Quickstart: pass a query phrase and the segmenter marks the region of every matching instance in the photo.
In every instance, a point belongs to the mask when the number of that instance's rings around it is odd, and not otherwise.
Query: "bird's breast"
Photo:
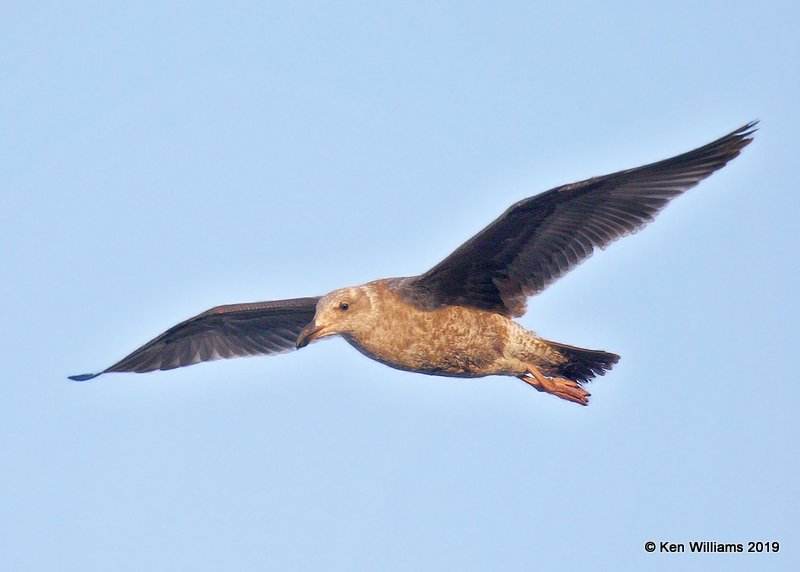
[[[426,312],[397,300],[391,300],[376,311],[368,327],[360,331],[345,335],[347,341],[368,357],[395,368],[433,375],[465,377],[477,377],[495,373],[494,364],[502,358],[507,329],[503,321],[510,321],[497,314],[464,307],[448,306]]]

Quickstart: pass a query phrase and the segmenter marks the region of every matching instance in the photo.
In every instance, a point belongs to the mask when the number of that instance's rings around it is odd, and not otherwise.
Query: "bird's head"
[[[345,288],[333,291],[320,299],[317,305],[314,319],[300,334],[295,345],[299,349],[304,347],[316,339],[331,335],[352,333],[363,325],[371,310],[372,304],[367,291],[367,286]]]

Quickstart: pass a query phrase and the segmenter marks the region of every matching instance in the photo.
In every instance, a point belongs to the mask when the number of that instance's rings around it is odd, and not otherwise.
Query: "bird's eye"
[[[345,302],[343,302],[339,305],[339,309],[344,312],[345,310],[346,312],[349,308],[349,304]]]

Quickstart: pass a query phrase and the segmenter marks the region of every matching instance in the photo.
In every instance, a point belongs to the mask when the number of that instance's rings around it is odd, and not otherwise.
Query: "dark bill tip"
[[[300,349],[306,346],[317,337],[320,332],[322,331],[322,327],[318,326],[313,322],[306,327],[306,328],[302,330],[296,342],[296,348]]]

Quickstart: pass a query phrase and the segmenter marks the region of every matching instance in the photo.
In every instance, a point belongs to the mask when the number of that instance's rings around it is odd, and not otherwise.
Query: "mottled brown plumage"
[[[589,395],[577,382],[584,382],[612,367],[620,359],[615,354],[566,346],[542,339],[502,314],[465,306],[445,305],[433,308],[424,308],[408,300],[404,292],[410,287],[408,277],[378,280],[361,286],[338,289],[320,299],[314,320],[300,334],[297,345],[302,348],[311,341],[330,335],[340,335],[366,356],[395,368],[424,374],[454,377],[481,377],[491,375],[517,376],[541,390],[555,392],[541,385],[553,378],[554,383],[569,384],[571,391],[564,398],[586,404]]]
[[[365,355],[394,368],[426,374],[457,377],[517,376],[539,390],[585,405],[590,395],[580,385],[610,369],[620,358],[614,354],[571,346],[542,339],[509,319],[524,313],[526,301],[600,248],[645,226],[673,198],[691,188],[730,161],[750,142],[755,123],[751,123],[705,146],[664,161],[559,187],[519,202],[428,272],[415,277],[382,279],[360,286],[340,289],[322,297],[219,306],[179,324],[102,372],[70,377],[81,382],[107,372],[163,370],[221,358],[277,353],[305,346],[315,339],[338,334]]]

